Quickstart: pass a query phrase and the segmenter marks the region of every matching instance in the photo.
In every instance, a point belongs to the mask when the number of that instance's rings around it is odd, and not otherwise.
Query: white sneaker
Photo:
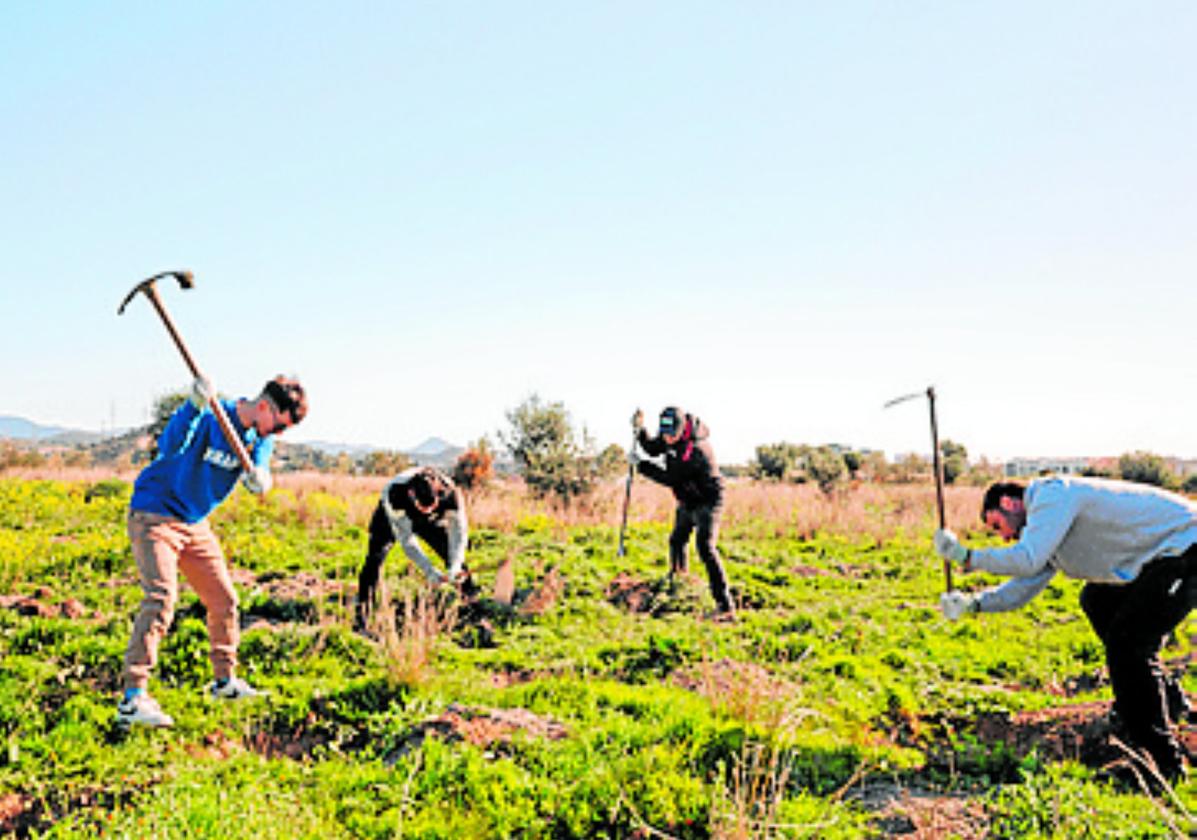
[[[128,700],[122,700],[118,705],[118,712],[116,718],[116,723],[122,726],[141,725],[153,727],[171,727],[174,722],[171,716],[162,711],[156,700],[146,693],[143,692]]]
[[[247,699],[266,696],[267,692],[255,688],[239,677],[234,676],[222,685],[214,681],[209,688],[209,694],[213,699],[234,700]]]

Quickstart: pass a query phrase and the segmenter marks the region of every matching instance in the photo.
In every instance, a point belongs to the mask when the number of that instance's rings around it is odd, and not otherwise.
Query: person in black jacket
[[[643,426],[643,413],[638,410],[633,418],[639,445],[648,456],[664,456],[664,467],[640,457],[634,447],[628,458],[642,475],[671,489],[678,503],[674,528],[670,538],[670,575],[685,574],[688,570],[688,544],[691,534],[697,529],[697,549],[706,568],[712,595],[717,605],[716,618],[734,618],[734,609],[725,572],[716,545],[723,498],[723,482],[709,439],[709,431],[703,422],[673,405],[661,411],[657,437],[650,438]]]

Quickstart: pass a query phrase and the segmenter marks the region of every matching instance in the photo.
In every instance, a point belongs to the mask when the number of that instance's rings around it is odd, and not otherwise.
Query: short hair
[[[1000,509],[1001,499],[1007,497],[1022,500],[1025,490],[1025,486],[1017,482],[995,482],[987,489],[982,503],[981,516],[982,521],[986,521],[986,516],[991,511]]]
[[[267,382],[263,388],[261,396],[269,399],[278,411],[289,416],[293,425],[297,424],[304,419],[308,410],[308,405],[304,388],[297,379],[279,375]]]
[[[429,508],[436,504],[452,485],[451,479],[441,471],[431,466],[427,466],[417,471],[408,484],[409,491],[418,505],[423,508]]]

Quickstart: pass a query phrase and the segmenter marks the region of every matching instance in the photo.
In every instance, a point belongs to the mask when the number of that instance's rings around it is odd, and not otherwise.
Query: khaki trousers
[[[139,511],[129,511],[128,532],[144,595],[135,620],[133,632],[124,659],[124,687],[145,688],[157,658],[159,645],[170,628],[178,598],[178,572],[182,572],[206,608],[211,660],[215,678],[230,677],[235,667],[239,637],[237,598],[221,548],[207,520],[191,525],[166,516]]]

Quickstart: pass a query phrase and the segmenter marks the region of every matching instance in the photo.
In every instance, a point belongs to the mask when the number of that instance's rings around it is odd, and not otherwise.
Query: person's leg
[[[215,679],[219,682],[232,676],[237,664],[237,652],[239,641],[238,600],[224,555],[217,539],[208,522],[205,520],[190,527],[191,538],[179,558],[179,568],[194,588],[207,613],[206,620],[209,635],[210,657]]]
[[[1139,747],[1150,753],[1161,771],[1170,778],[1180,772],[1183,752],[1170,727],[1166,680],[1159,653],[1167,636],[1190,612],[1193,606],[1194,562],[1197,552],[1194,548],[1185,557],[1158,559],[1148,564],[1133,583],[1121,586],[1090,584],[1082,591],[1082,604],[1105,646],[1116,710],[1129,738]]]
[[[158,648],[171,624],[177,599],[177,561],[185,541],[185,525],[163,516],[137,511],[130,511],[127,524],[129,537],[143,595],[134,623],[133,631],[124,657],[123,682],[125,689],[145,689],[157,658]]]
[[[699,508],[695,512],[697,527],[696,541],[699,553],[707,572],[712,595],[720,612],[731,614],[734,610],[725,571],[716,545],[721,511],[721,506]]]
[[[365,629],[374,610],[378,583],[381,568],[395,541],[394,531],[380,502],[375,509],[369,525],[368,551],[359,576],[358,592],[356,597],[354,623],[355,629]]]
[[[674,527],[669,540],[670,564],[670,575],[686,574],[688,570],[688,543],[694,528],[694,520],[691,510],[685,506],[679,505],[676,511]]]

